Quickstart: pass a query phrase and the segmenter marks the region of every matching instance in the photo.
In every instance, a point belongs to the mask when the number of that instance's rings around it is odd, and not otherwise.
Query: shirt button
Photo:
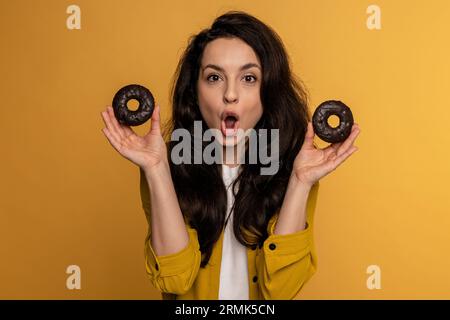
[[[156,270],[159,270],[159,267],[157,263],[155,263],[155,266]]]
[[[253,277],[253,282],[257,282],[258,277],[256,276]]]
[[[275,250],[276,246],[274,243],[272,243],[269,245],[269,249],[271,250]]]

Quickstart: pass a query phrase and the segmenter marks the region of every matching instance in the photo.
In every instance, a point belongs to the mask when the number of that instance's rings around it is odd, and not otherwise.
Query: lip
[[[222,121],[226,119],[227,116],[234,116],[239,122],[239,115],[236,113],[232,111],[229,110],[225,111],[222,115],[221,121],[222,119]]]
[[[223,113],[221,123],[221,130],[223,135],[226,136],[235,136],[238,130],[240,122],[239,121],[239,116],[235,113],[231,111],[227,111]],[[225,120],[228,116],[232,116],[236,118],[236,122],[234,123],[234,127],[230,129],[228,128],[226,128],[225,121]]]

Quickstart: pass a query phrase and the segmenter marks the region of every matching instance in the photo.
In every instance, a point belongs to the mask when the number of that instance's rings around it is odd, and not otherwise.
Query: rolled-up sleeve
[[[201,253],[196,230],[187,225],[186,226],[189,237],[189,242],[187,246],[181,250],[175,253],[167,255],[156,255],[151,243],[151,210],[148,186],[145,177],[141,169],[141,182],[140,187],[142,204],[148,223],[148,230],[144,246],[146,272],[152,284],[161,292],[170,293],[179,295],[184,294],[192,287],[199,269],[201,260]]]
[[[145,252],[146,272],[153,285],[162,292],[177,294],[185,294],[192,286],[199,270],[201,257],[196,229],[188,228],[189,238],[189,242],[187,246],[179,252],[169,255],[157,256],[154,251],[151,245],[150,231],[146,237],[145,246]]]
[[[274,234],[274,230],[278,216],[278,214],[274,215],[269,222],[267,229],[268,233],[268,237],[264,242],[262,247],[257,253],[256,263],[260,289],[263,295],[264,299],[270,300],[277,299],[294,299],[306,282],[310,279],[317,269],[317,257],[315,251],[313,240],[313,217],[316,205],[319,183],[317,182],[311,189],[308,198],[306,210],[307,217],[305,229],[295,233],[282,235]]]

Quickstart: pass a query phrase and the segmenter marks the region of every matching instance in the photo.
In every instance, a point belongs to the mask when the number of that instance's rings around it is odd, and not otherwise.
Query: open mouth
[[[226,136],[235,136],[239,127],[239,122],[238,117],[232,114],[229,114],[222,120],[221,125],[221,130],[223,135]]]

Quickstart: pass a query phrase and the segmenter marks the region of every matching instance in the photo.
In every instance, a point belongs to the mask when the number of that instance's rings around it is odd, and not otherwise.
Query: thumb
[[[149,132],[153,134],[157,134],[159,135],[161,134],[160,123],[160,106],[158,105],[156,105],[151,118],[151,128]]]
[[[308,121],[306,134],[305,135],[303,146],[306,148],[310,149],[314,149],[314,141],[313,143],[314,136],[314,131],[313,126],[311,121]]]

